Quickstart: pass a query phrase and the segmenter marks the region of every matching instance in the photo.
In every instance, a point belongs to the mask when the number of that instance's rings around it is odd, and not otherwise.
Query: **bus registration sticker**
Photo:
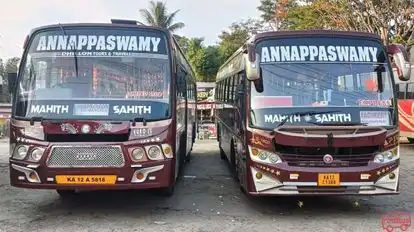
[[[70,176],[62,175],[56,175],[56,183],[59,184],[115,184],[116,182],[116,175],[68,175]]]
[[[318,174],[318,186],[340,186],[340,177],[339,173],[322,173]]]
[[[366,124],[370,126],[389,126],[390,122],[390,119],[389,112],[385,111],[361,111],[360,113],[360,117],[361,123]]]

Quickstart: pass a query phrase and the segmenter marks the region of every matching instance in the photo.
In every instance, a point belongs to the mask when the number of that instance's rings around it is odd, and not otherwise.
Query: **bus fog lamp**
[[[260,172],[257,172],[255,175],[257,179],[261,179],[263,176],[264,175]]]
[[[396,173],[391,172],[393,173],[389,173],[389,177],[392,181],[394,179],[396,175],[394,174]]]
[[[136,174],[136,178],[139,180],[140,180],[144,179],[145,175],[143,173],[139,172]]]

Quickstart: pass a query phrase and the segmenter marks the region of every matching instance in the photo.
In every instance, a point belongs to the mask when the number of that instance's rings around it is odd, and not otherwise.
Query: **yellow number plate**
[[[57,184],[115,184],[116,182],[116,176],[114,175],[63,175],[58,175],[57,174],[56,179]]]
[[[322,174],[318,174],[318,186],[340,186],[340,177],[339,173],[320,173]]]

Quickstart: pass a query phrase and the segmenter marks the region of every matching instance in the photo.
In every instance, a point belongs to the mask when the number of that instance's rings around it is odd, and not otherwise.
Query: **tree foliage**
[[[176,17],[177,13],[181,10],[177,10],[171,13],[169,13],[165,3],[160,1],[156,1],[156,2],[151,0],[150,5],[148,9],[140,9],[139,11],[144,20],[144,22],[139,22],[142,24],[156,26],[161,27],[167,29],[172,32],[174,32],[185,27],[185,24],[181,22],[176,22],[174,21]]]
[[[219,45],[220,59],[221,63],[223,63],[239,48],[253,35],[259,32],[259,30],[263,30],[262,23],[263,22],[255,20],[251,19],[242,21],[231,24],[228,30],[222,31],[219,37],[220,41]]]
[[[10,102],[11,98],[10,99],[10,95],[8,92],[8,80],[7,78],[8,74],[6,73],[17,72],[18,70],[18,66],[21,58],[15,57],[8,59],[4,62],[1,58],[0,61],[0,76],[2,76],[3,80],[3,82],[0,91],[1,91],[0,96],[0,102]]]
[[[362,1],[360,0],[330,0],[323,6],[325,7],[324,12],[329,13],[327,18],[335,22],[337,27],[341,29],[363,31],[379,34],[386,44],[395,39],[400,37],[400,41],[406,45],[409,45],[410,41],[408,40],[412,39],[414,28],[414,0],[395,0],[391,1],[369,0]]]
[[[261,0],[258,10],[262,12],[261,16],[264,21],[273,24],[277,24],[278,29],[292,30],[305,29],[328,29],[347,30],[371,32],[380,35],[385,43],[394,42],[398,42],[409,46],[413,44],[414,30],[414,0],[394,0],[390,1],[376,0],[308,0],[304,1],[292,0]]]

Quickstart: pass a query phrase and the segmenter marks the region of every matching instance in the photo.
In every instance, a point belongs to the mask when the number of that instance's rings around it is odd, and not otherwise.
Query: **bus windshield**
[[[274,46],[269,48],[269,54],[263,53],[261,57],[262,61],[260,64],[261,76],[263,80],[263,92],[259,93],[252,83],[250,92],[251,124],[258,127],[273,128],[283,121],[287,124],[296,125],[320,125],[357,124],[381,126],[390,126],[394,124],[392,120],[394,110],[394,84],[389,67],[378,45],[358,43],[352,48],[352,42],[357,42],[352,40],[342,44],[348,46],[335,46],[338,44],[329,44],[330,49],[323,50],[325,46],[297,46],[297,54],[294,48],[285,45],[278,47]],[[312,45],[311,40],[302,44]],[[268,48],[269,42],[261,47]],[[372,48],[376,48],[377,52],[374,54]],[[356,54],[351,55],[353,48]],[[313,53],[313,58],[308,57]],[[342,54],[342,59],[338,60]],[[366,54],[362,54],[365,50]]]
[[[71,119],[83,119],[130,120],[136,117],[142,117],[150,119],[162,119],[170,116],[170,85],[171,73],[166,38],[160,31],[137,29],[93,28],[80,28],[73,27],[67,28],[50,29],[35,34],[24,57],[22,65],[22,71],[19,76],[18,89],[16,99],[16,116],[27,118],[33,117]]]

